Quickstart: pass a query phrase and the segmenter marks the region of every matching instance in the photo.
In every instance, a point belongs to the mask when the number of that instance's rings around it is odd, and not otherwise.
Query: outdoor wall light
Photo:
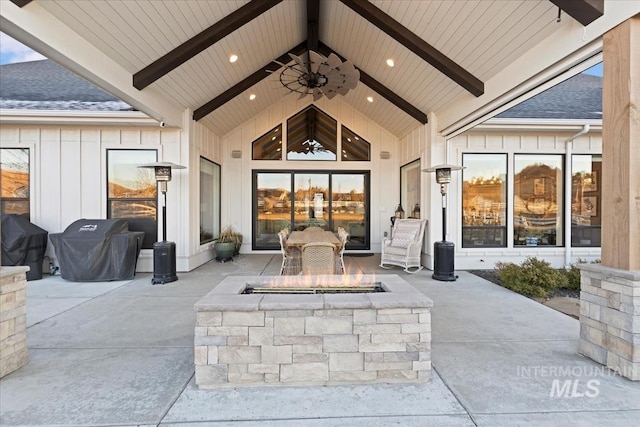
[[[155,242],[153,246],[154,256],[154,276],[152,279],[152,284],[162,284],[172,282],[177,280],[176,267],[176,256],[175,243],[167,241],[166,222],[166,201],[167,183],[172,180],[172,169],[184,169],[187,167],[169,162],[157,162],[138,166],[140,168],[145,168],[154,169],[155,178],[160,190],[163,195],[162,216],[162,235],[163,241]]]
[[[440,189],[442,197],[442,241],[434,242],[434,273],[432,277],[437,280],[444,281],[454,281],[458,278],[454,273],[454,243],[446,241],[446,203],[447,186],[451,181],[451,172],[461,170],[465,167],[443,164],[424,169],[421,171],[431,173],[435,172],[436,182],[440,185]]]
[[[411,216],[413,218],[420,219],[420,205],[417,203],[416,203],[412,211]]]

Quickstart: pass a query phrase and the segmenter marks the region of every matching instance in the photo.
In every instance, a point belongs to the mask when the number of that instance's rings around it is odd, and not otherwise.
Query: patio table
[[[313,242],[325,242],[333,244],[338,250],[341,246],[341,242],[332,231],[292,231],[287,240],[287,246],[291,247],[302,248],[305,244]]]

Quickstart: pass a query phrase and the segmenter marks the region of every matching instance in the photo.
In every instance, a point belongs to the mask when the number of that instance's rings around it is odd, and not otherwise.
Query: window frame
[[[19,213],[26,216],[30,220],[31,209],[32,177],[31,165],[32,167],[31,156],[31,149],[28,147],[0,147],[0,151],[5,150],[17,150],[26,151],[26,155],[27,161],[26,165],[27,167],[27,179],[28,187],[27,191],[28,195],[27,197],[10,197],[2,196],[2,192],[0,190],[0,214],[5,214],[5,206],[7,202],[26,202],[27,210],[28,211]]]
[[[505,248],[509,248],[509,228],[510,224],[509,215],[510,207],[509,202],[510,198],[509,191],[510,181],[509,158],[512,154],[505,152],[462,152],[461,164],[465,167],[465,156],[479,156],[483,155],[494,156],[504,156],[504,181],[503,185],[504,191],[504,225],[498,225],[488,226],[484,225],[476,226],[469,226],[464,224],[464,175],[466,169],[462,170],[460,193],[460,221],[461,227],[460,242],[463,249]],[[502,230],[502,236],[503,243],[496,245],[487,244],[479,245],[474,244],[472,245],[465,242],[465,229],[472,231],[472,227],[486,234],[492,232],[495,237],[495,230]]]
[[[200,187],[199,196],[200,200],[199,207],[200,205],[199,216],[199,229],[201,230],[199,233],[199,244],[202,245],[215,241],[221,230],[221,191],[222,187],[221,183],[222,179],[222,169],[221,165],[203,156],[200,156],[200,161],[199,165],[200,169],[200,179],[199,183]],[[202,213],[202,161],[210,162],[217,171],[218,175],[217,189],[213,187],[213,209],[215,212],[217,204],[217,213],[213,212],[213,227],[212,238],[205,240],[202,239],[202,224],[203,220]],[[215,177],[214,175],[213,185],[215,187]],[[217,195],[217,202],[215,199]]]
[[[113,217],[113,210],[112,206],[114,201],[119,202],[151,202],[155,203],[155,215],[153,219],[155,224],[153,236],[147,236],[147,230],[146,232],[142,249],[152,249],[153,247],[151,240],[154,242],[158,241],[158,221],[160,205],[158,199],[158,192],[157,181],[156,184],[156,194],[154,198],[149,198],[131,197],[123,198],[111,197],[109,189],[110,177],[109,173],[110,157],[110,152],[126,152],[124,151],[135,152],[146,151],[155,153],[155,160],[149,163],[157,162],[158,156],[158,150],[153,148],[136,149],[132,148],[106,148],[106,219],[117,218],[131,218],[129,217]]]

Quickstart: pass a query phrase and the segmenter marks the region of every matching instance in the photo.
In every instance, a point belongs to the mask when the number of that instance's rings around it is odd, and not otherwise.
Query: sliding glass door
[[[336,232],[339,227],[343,227],[351,236],[346,249],[369,249],[369,171],[334,172],[318,171],[253,171],[253,216],[254,220],[253,239],[253,249],[279,249],[278,231],[285,227],[295,230],[303,230],[308,227],[313,226]]]

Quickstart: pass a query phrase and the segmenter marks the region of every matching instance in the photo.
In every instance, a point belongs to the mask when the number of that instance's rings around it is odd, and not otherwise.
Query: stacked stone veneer
[[[431,373],[431,323],[430,312],[432,301],[396,275],[384,275],[377,278],[389,292],[379,293],[294,295],[296,294],[238,295],[249,284],[269,285],[281,278],[247,277],[229,277],[196,304],[197,316],[195,331],[195,360],[196,382],[200,388],[209,388],[244,385],[296,385],[356,384],[390,382],[426,382]]]
[[[30,268],[19,266],[17,267],[0,267],[0,378],[27,364],[29,360],[27,346],[26,317],[26,288],[27,284],[26,273]]]
[[[579,266],[581,270],[580,323],[580,336],[579,351],[584,355],[618,372],[623,376],[636,381],[640,380],[640,272],[620,270],[593,264]]]

